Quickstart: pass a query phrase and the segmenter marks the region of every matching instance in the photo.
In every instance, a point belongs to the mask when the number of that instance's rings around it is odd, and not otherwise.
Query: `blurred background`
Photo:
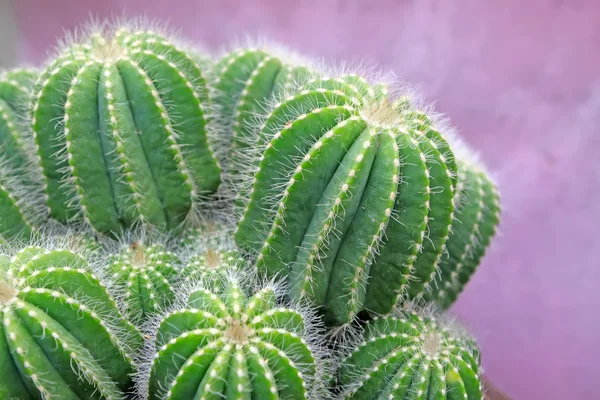
[[[214,51],[245,35],[268,37],[306,53],[329,60],[366,61],[419,86],[429,101],[436,101],[438,110],[447,113],[470,145],[478,150],[500,184],[504,209],[500,236],[495,240],[480,269],[452,310],[480,341],[486,374],[494,384],[516,399],[598,399],[600,343],[600,237],[593,221],[600,222],[600,3],[596,0],[514,0],[492,1],[470,0],[302,0],[214,1],[92,0],[0,0],[0,66],[7,67],[20,63],[41,64],[59,36],[93,17],[130,16],[143,15],[168,21],[185,36]]]

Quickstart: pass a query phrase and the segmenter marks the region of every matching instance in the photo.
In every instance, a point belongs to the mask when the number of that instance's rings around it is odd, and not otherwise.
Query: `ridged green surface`
[[[295,310],[278,307],[273,289],[263,289],[249,299],[236,283],[232,281],[221,294],[215,294],[203,288],[192,293],[189,300],[189,308],[174,312],[166,317],[159,327],[156,338],[157,353],[152,360],[149,384],[149,399],[306,399],[316,374],[315,358],[304,340],[305,328],[302,315]]]
[[[146,247],[141,243],[135,243],[125,249],[118,255],[113,256],[109,269],[112,276],[112,281],[124,294],[124,306],[127,318],[136,325],[142,324],[155,315],[166,310],[176,298],[176,290],[180,280],[180,260],[175,254],[158,245],[153,245]]]
[[[221,292],[226,284],[229,275],[234,274],[244,267],[245,261],[238,251],[234,250],[222,250],[217,246],[213,247],[209,247],[194,256],[189,260],[182,273],[184,282],[191,284],[195,282],[199,282],[204,286],[216,292]]]
[[[453,221],[451,233],[447,243],[447,251],[442,258],[439,275],[429,291],[425,295],[426,300],[435,302],[443,309],[449,308],[456,299],[475,272],[485,252],[496,232],[500,217],[500,204],[498,191],[496,185],[480,167],[473,163],[464,161],[459,163],[459,179],[457,189],[457,209],[456,216]]]
[[[142,338],[138,331],[120,315],[116,305],[82,257],[68,250],[47,250],[37,247],[29,247],[20,251],[12,260],[5,274],[0,274],[0,380],[0,399],[124,399],[126,393],[132,389],[132,355],[141,346]]]
[[[293,64],[288,57],[280,57],[265,50],[252,48],[242,48],[224,55],[215,65],[211,72],[212,90],[212,97],[216,110],[215,124],[221,138],[226,144],[228,149],[227,160],[227,176],[238,192],[247,192],[249,188],[248,172],[255,154],[259,117],[275,99],[290,91],[301,82],[306,81],[311,74],[307,66]],[[245,197],[241,193],[237,199],[237,206],[243,205],[240,201]]]
[[[140,224],[164,231],[178,231],[186,221],[199,197],[215,192],[220,182],[220,169],[209,145],[206,130],[209,105],[208,92],[203,74],[191,56],[159,35],[149,31],[121,30],[92,35],[86,43],[74,45],[57,58],[42,74],[36,85],[32,124],[46,185],[47,203],[53,218],[63,222],[83,219],[98,232],[117,234],[126,228]]]
[[[416,314],[408,313],[398,318],[390,317],[373,320],[366,326],[363,342],[358,345],[347,358],[341,361],[338,373],[338,383],[343,391],[343,398],[355,400],[402,400],[407,399],[434,400],[479,400],[483,399],[479,367],[479,352],[476,345],[471,339],[449,329],[432,317],[423,318]]]
[[[36,207],[36,203],[43,202],[41,187],[35,180],[35,173],[32,169],[35,162],[34,155],[30,153],[32,149],[32,142],[26,122],[29,103],[31,101],[32,87],[37,75],[37,71],[26,69],[19,69],[0,73],[0,242],[19,237],[26,238],[30,236],[32,227],[40,222],[44,217],[43,212]]]
[[[272,109],[260,133],[259,142],[265,143],[245,212],[236,230],[236,243],[245,250],[257,254],[258,271],[269,276],[289,276],[292,298],[309,300],[322,309],[329,324],[343,324],[351,321],[364,309],[385,315],[405,293],[412,298],[419,298],[435,277],[453,219],[456,164],[448,143],[430,120],[403,101],[392,103],[380,98],[386,93],[380,88],[376,91],[358,76],[350,75],[334,79],[312,80]]]

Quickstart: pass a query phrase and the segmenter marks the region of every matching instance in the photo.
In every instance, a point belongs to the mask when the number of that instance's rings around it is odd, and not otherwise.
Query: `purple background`
[[[504,209],[502,232],[492,246],[480,270],[453,310],[481,341],[486,372],[495,384],[517,399],[598,399],[600,340],[600,272],[597,254],[600,243],[594,221],[600,217],[600,136],[600,5],[597,1],[525,0],[303,1],[212,1],[20,0],[14,2],[19,22],[21,59],[31,62],[41,61],[57,36],[95,15],[101,17],[125,14],[166,18],[191,39],[196,39],[210,49],[217,49],[242,34],[266,36],[318,57],[373,61],[403,78],[418,84],[429,100],[437,100],[438,109],[448,114],[471,145],[479,151],[501,185]]]

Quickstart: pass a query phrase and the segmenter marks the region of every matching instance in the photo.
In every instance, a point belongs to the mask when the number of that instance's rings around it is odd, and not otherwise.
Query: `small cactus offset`
[[[424,294],[425,299],[437,303],[441,308],[446,309],[450,307],[475,272],[492,238],[495,234],[500,217],[500,207],[499,196],[496,186],[482,168],[474,162],[463,159],[459,159],[458,167],[459,173],[456,195],[456,210],[449,239],[446,244],[447,250],[440,263],[439,274],[434,284],[430,285],[430,290]]]
[[[132,325],[124,320],[103,285],[91,271],[85,259],[74,251],[59,249],[47,250],[40,247],[27,247],[17,253],[0,275],[0,397],[10,399],[124,399],[126,393],[132,389],[133,355],[142,345],[142,337]]]
[[[149,381],[146,390],[150,399],[168,399],[215,398],[232,399],[299,399],[314,398],[315,392],[321,388],[318,379],[320,367],[307,337],[313,334],[305,323],[303,314],[292,308],[282,308],[277,304],[275,291],[267,286],[249,298],[234,279],[220,295],[205,289],[199,289],[191,293],[187,308],[175,311],[165,317],[156,333],[156,352],[153,356],[149,368]]]
[[[229,274],[236,271],[243,270],[247,261],[242,257],[238,251],[232,250],[226,250],[210,247],[189,259],[183,271],[183,280],[188,284],[192,284],[198,282],[214,291],[219,292],[226,286],[226,279]]]
[[[193,54],[184,51],[154,31],[121,29],[115,30],[105,29],[67,47],[42,73],[35,87],[32,122],[37,149],[44,175],[48,206],[52,217],[62,222],[82,220],[100,233],[118,234],[124,229],[138,224],[169,232],[178,231],[194,214],[200,197],[215,192],[220,182],[220,170],[207,139],[206,125],[210,107],[206,82]]]
[[[140,325],[147,321],[154,315],[162,312],[172,304],[176,297],[175,289],[180,280],[180,260],[175,254],[158,245],[144,246],[142,242],[137,242],[127,247],[118,255],[113,256],[109,269],[112,276],[112,282],[123,297],[124,312],[128,319],[136,325]]]
[[[227,178],[237,191],[245,191],[248,181],[246,173],[249,154],[254,151],[257,121],[267,107],[270,100],[290,91],[300,82],[307,80],[311,74],[309,66],[292,54],[281,51],[271,51],[260,48],[243,47],[225,54],[211,69],[210,79],[211,83],[211,97],[215,106],[215,116],[213,127],[227,149]]]
[[[320,78],[309,82],[274,107],[266,119],[259,138],[266,148],[258,161],[254,185],[243,217],[237,226],[236,241],[242,248],[257,253],[258,269],[269,276],[279,274],[288,275],[293,298],[306,298],[322,308],[329,323],[344,324],[354,319],[359,312],[366,309],[382,314],[388,313],[404,293],[418,298],[436,276],[453,219],[457,167],[449,143],[433,122],[404,98],[389,102],[380,86],[375,89],[359,76],[348,75],[333,79]]]
[[[363,340],[346,358],[341,361],[338,373],[338,380],[344,398],[355,400],[392,400],[415,399],[482,400],[483,396],[479,367],[479,351],[474,341],[456,328],[447,326],[444,322],[431,316],[422,317],[412,312],[406,312],[397,317],[390,317],[375,319],[366,326]]]
[[[32,228],[42,222],[46,215],[42,187],[35,167],[36,162],[32,139],[29,135],[30,129],[26,123],[27,110],[31,99],[32,87],[38,74],[35,70],[27,69],[18,69],[0,73],[0,217],[0,242],[16,238],[28,238],[31,234]]]

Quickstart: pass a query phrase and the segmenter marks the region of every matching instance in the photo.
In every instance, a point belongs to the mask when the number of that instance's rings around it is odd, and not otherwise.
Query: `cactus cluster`
[[[391,85],[358,74],[332,71],[270,46],[244,46],[215,59],[137,22],[113,27],[105,23],[66,43],[41,71],[24,69],[0,73],[0,397],[10,399],[321,399],[337,397],[352,399],[483,399],[479,351],[474,341],[440,314],[423,311],[450,307],[475,271],[498,227],[500,211],[499,192],[486,170],[445,121],[406,93],[392,94]]]

